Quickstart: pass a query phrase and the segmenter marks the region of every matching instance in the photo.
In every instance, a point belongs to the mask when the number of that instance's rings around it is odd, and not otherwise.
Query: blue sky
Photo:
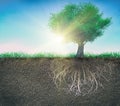
[[[93,42],[91,43],[87,43],[85,46],[85,52],[95,53],[110,52],[120,52],[120,1],[118,0],[3,0],[5,1],[0,1],[0,53],[7,52],[24,52],[29,53],[46,52],[67,53],[72,53],[77,51],[77,45],[72,43],[62,44],[54,44],[58,42],[52,42],[55,40],[53,36],[52,38],[50,27],[49,29],[48,24],[51,13],[55,13],[61,10],[66,4],[73,3],[78,4],[84,2],[91,2],[97,6],[104,15],[102,16],[107,17],[112,17],[112,22],[110,26],[105,31],[103,36],[97,39]]]

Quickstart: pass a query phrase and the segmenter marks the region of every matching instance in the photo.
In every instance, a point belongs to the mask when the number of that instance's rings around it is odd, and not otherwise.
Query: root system
[[[112,72],[113,64],[109,62],[107,63],[103,60],[98,61],[98,59],[96,63],[96,60],[92,60],[91,62],[87,62],[87,60],[82,61],[77,60],[73,61],[68,60],[62,61],[62,59],[53,60],[52,64],[51,65],[51,69],[53,73],[53,80],[56,86],[59,90],[62,89],[66,91],[68,93],[74,93],[76,95],[81,95],[83,96],[87,94],[91,94],[95,92],[100,88],[103,88],[104,90],[104,85],[105,83],[110,81]]]

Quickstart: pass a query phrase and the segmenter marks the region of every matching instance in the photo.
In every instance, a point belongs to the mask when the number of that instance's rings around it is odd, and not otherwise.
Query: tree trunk
[[[78,44],[78,48],[76,56],[77,58],[82,57],[84,57],[84,44]]]

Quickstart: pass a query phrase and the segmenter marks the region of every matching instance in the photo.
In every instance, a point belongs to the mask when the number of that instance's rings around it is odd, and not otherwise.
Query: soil
[[[0,61],[0,106],[120,106],[120,59],[115,59],[85,58],[74,59],[72,58],[27,58],[19,59],[21,58],[16,59],[10,58],[1,58]],[[101,85],[95,92],[85,95],[77,95],[76,96],[74,92],[68,92],[65,90],[61,89],[61,90],[57,88],[55,83],[53,79],[53,73],[54,69],[58,69],[63,70],[62,68],[64,68],[68,67],[69,70],[74,70],[72,71],[79,69],[83,66],[84,66],[84,71],[86,67],[91,69],[93,73],[98,71],[94,69],[100,68],[102,72],[106,64],[110,66],[105,73],[107,80],[101,77],[100,80],[102,81],[103,87]],[[111,69],[111,71],[109,74],[109,69]]]

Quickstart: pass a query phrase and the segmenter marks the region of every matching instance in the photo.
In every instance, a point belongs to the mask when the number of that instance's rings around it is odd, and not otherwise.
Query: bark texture
[[[78,44],[78,48],[76,57],[79,58],[80,57],[84,57],[84,44]]]

